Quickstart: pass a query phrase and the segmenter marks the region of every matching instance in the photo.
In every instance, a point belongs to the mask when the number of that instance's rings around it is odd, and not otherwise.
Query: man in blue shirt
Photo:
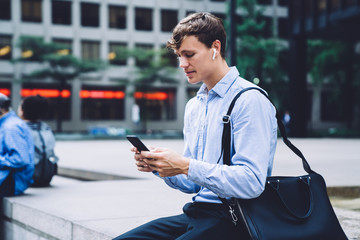
[[[32,135],[26,123],[17,116],[13,110],[10,110],[10,99],[4,94],[0,93],[0,197],[17,195],[21,194],[32,184],[32,180],[34,169],[34,148]]]
[[[185,148],[184,155],[180,155],[169,149],[163,148],[154,148],[150,152],[146,151],[139,152],[134,148],[136,164],[139,171],[148,172],[153,172],[163,178],[168,185],[187,193],[196,193],[192,203],[185,204],[182,215],[158,219],[134,229],[115,239],[193,239],[210,240],[239,239],[246,236],[240,224],[234,225],[229,213],[218,197],[227,198],[242,198],[247,199],[259,196],[264,188],[266,177],[271,175],[273,160],[277,139],[277,124],[275,116],[276,112],[271,103],[259,91],[247,91],[238,99],[232,112],[231,119],[232,135],[231,166],[222,165],[221,140],[223,128],[223,123],[222,119],[235,95],[243,89],[255,85],[240,77],[236,67],[229,67],[225,60],[226,34],[221,20],[208,13],[195,13],[185,18],[175,27],[172,37],[168,42],[168,47],[174,50],[179,59],[179,65],[183,69],[189,83],[194,84],[203,82],[196,96],[187,103],[184,118],[184,132]]]

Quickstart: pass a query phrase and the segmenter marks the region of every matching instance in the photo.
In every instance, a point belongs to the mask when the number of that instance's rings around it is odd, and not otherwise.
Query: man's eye
[[[194,53],[190,54],[186,54],[185,56],[188,58],[190,58],[194,56]]]

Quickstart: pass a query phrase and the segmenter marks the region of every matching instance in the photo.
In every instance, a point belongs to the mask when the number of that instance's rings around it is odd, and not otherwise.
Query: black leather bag
[[[333,240],[339,240],[348,239],[342,229],[330,202],[327,193],[325,181],[322,176],[312,170],[302,153],[288,139],[286,135],[284,126],[277,110],[276,115],[278,126],[284,142],[295,154],[301,158],[304,170],[309,174],[302,176],[275,176],[267,177],[265,188],[263,192],[259,197],[252,199],[236,199],[228,200],[220,198],[224,204],[228,205],[230,213],[232,213],[233,219],[240,218],[242,221],[242,226],[246,228],[248,235],[248,239],[259,240]],[[224,127],[222,139],[222,151],[224,164],[230,165],[230,150],[231,136],[230,115],[233,107],[238,97],[244,92],[250,90],[257,90],[267,97],[267,94],[262,90],[255,87],[245,89],[238,93],[230,105],[229,109],[226,116],[224,116]]]

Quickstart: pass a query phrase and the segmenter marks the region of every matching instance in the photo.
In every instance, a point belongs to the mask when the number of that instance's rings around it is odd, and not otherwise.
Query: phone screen
[[[136,147],[138,151],[150,151],[138,137],[134,135],[128,135],[126,138],[130,141],[133,146]]]

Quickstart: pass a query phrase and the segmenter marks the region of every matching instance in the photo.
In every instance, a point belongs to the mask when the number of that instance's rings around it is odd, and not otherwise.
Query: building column
[[[42,3],[42,22],[44,29],[44,41],[46,42],[50,42],[52,41],[51,36],[51,5],[50,0],[43,0]]]
[[[311,121],[311,128],[314,129],[319,128],[319,127],[321,124],[321,86],[320,86],[317,84],[313,86],[312,102]]]
[[[77,78],[70,81],[69,82],[71,85],[71,121],[75,126],[79,126],[81,123],[81,100],[79,95],[81,88],[81,80],[78,78]]]
[[[72,3],[72,16],[73,36],[73,42],[72,47],[73,45],[72,54],[75,56],[81,58],[81,45],[80,40],[81,42],[80,35],[80,19],[81,11],[80,4],[80,0],[73,0]]]
[[[291,130],[291,135],[294,137],[306,137],[307,133],[306,104],[308,100],[307,92],[306,85],[307,87],[306,77],[307,73],[306,68],[306,53],[307,45],[305,36],[295,36],[290,39],[290,57],[291,61],[290,68],[290,90],[290,113],[292,117]]]
[[[100,32],[102,33],[102,37],[100,41],[100,59],[105,62],[108,62],[109,45],[107,36],[108,20],[108,12],[107,5],[106,1],[102,1],[101,0],[99,12],[100,10]],[[108,72],[106,71],[102,71],[101,74],[102,81],[104,81],[108,80]]]
[[[15,47],[19,39],[21,32],[20,33],[21,13],[21,1],[19,0],[12,0],[11,3],[12,4],[11,11],[13,29],[12,50],[12,57],[16,59],[21,57],[21,49],[16,47]],[[24,63],[20,62],[16,62],[14,63],[14,67],[13,80],[11,86],[11,103],[12,107],[16,110],[17,106],[20,104],[21,98],[20,93],[21,87],[21,83],[17,81],[14,80],[19,79],[21,79],[22,75],[22,71],[23,65]]]

